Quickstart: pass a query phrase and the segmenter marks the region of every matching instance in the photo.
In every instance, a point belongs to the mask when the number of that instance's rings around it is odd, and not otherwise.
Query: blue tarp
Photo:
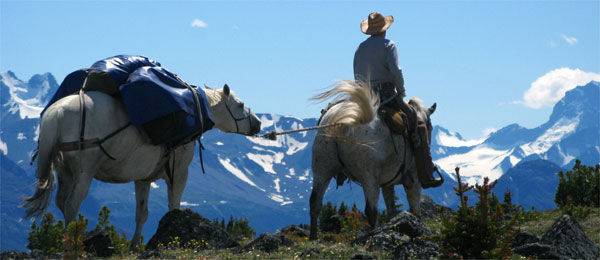
[[[90,68],[90,70],[103,71],[108,73],[113,79],[118,86],[122,85],[126,83],[130,74],[139,68],[146,66],[159,67],[162,65],[156,61],[143,56],[123,55],[119,55],[113,57],[98,61],[93,64]]]
[[[198,94],[203,121],[199,120],[195,99],[192,93],[176,75],[161,67],[159,63],[151,59],[141,56],[119,55],[96,62],[88,69],[84,69],[73,72],[66,77],[53,97],[42,113],[52,104],[63,97],[76,93],[81,89],[84,81],[90,71],[103,71],[109,74],[119,87],[121,96],[125,104],[133,125],[139,126],[170,114],[180,118],[175,118],[177,132],[168,140],[168,145],[173,145],[184,139],[201,134],[214,126],[210,109],[205,93],[201,88],[192,86]],[[175,113],[183,110],[186,113]]]
[[[60,99],[64,97],[75,93],[79,91],[82,87],[82,85],[88,73],[88,69],[82,69],[73,72],[67,75],[49,102],[46,106],[42,111],[40,117],[42,116],[48,107]]]
[[[203,132],[211,129],[214,125],[209,105],[204,92],[201,88],[192,86],[198,94],[203,122],[199,121],[194,95],[174,74],[161,67],[147,67],[139,68],[129,75],[128,82],[120,87],[120,92],[125,103],[133,125],[141,125],[157,118],[171,114],[181,110],[185,111],[187,115],[183,119],[183,126],[182,133],[178,134],[182,138],[187,135],[197,131],[204,125]]]

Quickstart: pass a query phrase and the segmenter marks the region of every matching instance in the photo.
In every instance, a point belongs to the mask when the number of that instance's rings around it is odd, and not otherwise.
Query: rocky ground
[[[124,258],[155,259],[173,258],[178,259],[283,259],[299,258],[304,259],[431,259],[439,258],[439,245],[429,241],[426,237],[439,232],[440,222],[439,206],[435,205],[428,197],[423,197],[422,204],[424,218],[420,219],[407,212],[402,212],[386,223],[371,231],[358,231],[339,234],[319,234],[319,241],[308,241],[308,230],[292,225],[283,228],[275,234],[265,233],[253,239],[240,241],[233,238],[209,220],[188,209],[172,211],[166,214],[160,222],[157,232],[149,241],[144,252],[139,254],[113,255],[106,233],[89,234],[86,244],[88,258],[99,258],[120,259]],[[535,213],[531,220],[519,226],[520,231],[511,243],[514,253],[512,258],[565,259],[600,259],[600,218],[598,209],[594,209],[588,218],[580,222],[567,215],[561,215],[558,210]],[[39,249],[28,253],[11,251],[2,252],[1,259],[37,259],[62,258],[61,254],[46,257]],[[443,208],[442,212],[449,214],[452,210]]]

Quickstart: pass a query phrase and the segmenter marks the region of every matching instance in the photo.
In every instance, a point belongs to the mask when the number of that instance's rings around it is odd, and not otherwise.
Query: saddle
[[[381,106],[378,110],[378,114],[380,118],[381,118],[391,131],[394,134],[400,135],[404,135],[408,133],[407,122],[407,117],[405,113],[401,110],[397,110],[388,106]]]

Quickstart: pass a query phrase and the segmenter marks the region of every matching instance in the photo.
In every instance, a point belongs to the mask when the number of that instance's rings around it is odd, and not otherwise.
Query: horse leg
[[[310,233],[309,240],[317,240],[318,220],[317,222],[322,206],[322,201],[326,190],[333,176],[333,172],[323,172],[323,175],[313,169],[314,175],[312,192],[309,200],[310,208]]]
[[[405,179],[403,184],[409,205],[409,210],[414,216],[420,217],[420,200],[422,188],[420,183],[418,182],[416,176],[413,176],[414,182],[408,176]]]
[[[175,172],[173,177],[172,184],[170,180],[166,179],[168,186],[168,192],[169,210],[178,209],[180,208],[180,204],[183,192],[187,181],[188,173],[188,168],[182,168]]]
[[[64,167],[56,170],[57,173],[58,187],[57,193],[55,198],[55,202],[57,206],[65,217],[65,203],[69,195],[69,191],[73,188],[73,178],[72,174],[68,168]]]
[[[387,212],[390,219],[394,217],[397,213],[395,201],[395,190],[393,185],[389,185],[391,186],[383,187],[381,188],[386,207]]]
[[[150,182],[139,181],[135,181],[135,186],[136,208],[136,227],[135,232],[131,241],[129,250],[132,251],[137,249],[139,250],[142,243],[141,239],[141,235],[143,227],[147,219],[148,215],[148,200],[149,196]]]
[[[379,187],[375,179],[368,179],[363,185],[363,190],[365,198],[365,213],[367,217],[371,230],[376,227],[378,223],[378,213],[377,206],[379,198],[380,190],[379,192]],[[371,175],[374,176],[379,176],[377,175]]]
[[[337,151],[335,143],[332,139],[322,136],[316,136],[313,148],[312,163],[313,179],[313,183],[312,192],[309,200],[310,208],[310,233],[309,240],[317,240],[318,224],[318,219],[322,206],[322,200],[332,178],[339,173],[342,167],[337,156]]]
[[[190,164],[193,159],[195,143],[191,142],[179,148],[174,151],[175,162],[175,166],[173,170],[172,179],[168,178],[169,174],[166,174],[165,180],[167,184],[168,188],[168,192],[169,210],[178,209],[180,208],[180,204],[183,192],[185,188],[188,176],[188,169]]]
[[[65,224],[66,226],[71,222],[75,220],[82,202],[87,195],[94,175],[90,173],[86,172],[82,172],[78,175],[74,175],[74,180],[71,186],[70,184],[71,190],[64,202],[63,210],[63,214],[65,219]]]

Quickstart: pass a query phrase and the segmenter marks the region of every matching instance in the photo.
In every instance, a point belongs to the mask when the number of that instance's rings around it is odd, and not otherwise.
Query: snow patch
[[[510,161],[512,166],[514,166],[519,162],[520,162],[521,159],[516,157],[517,156],[512,155],[510,157],[509,155],[509,159]]]
[[[578,124],[579,124],[582,113],[580,112],[576,117],[572,118],[562,118],[555,123],[554,125],[544,132],[541,136],[537,138],[534,142],[522,145],[521,148],[524,152],[526,156],[533,154],[542,154],[546,152],[555,144],[561,141],[565,137],[569,135],[575,131]]]
[[[458,137],[457,133],[449,131],[449,133],[439,131],[437,137],[436,135],[436,140],[439,145],[449,147],[469,147],[477,145],[482,143],[486,140],[485,139],[475,140],[462,140],[462,139]],[[439,152],[442,153],[444,152]]]
[[[8,150],[7,143],[3,142],[0,138],[0,152],[1,152],[5,155],[9,154],[8,153]]]
[[[279,193],[281,192],[280,186],[279,182],[280,184],[280,179],[278,178],[277,177],[274,181],[275,186],[275,190]]]
[[[200,205],[196,203],[189,203],[185,201],[181,201],[183,202],[180,202],[180,206],[195,207]]]
[[[298,180],[302,181],[310,179],[308,178],[310,173],[310,172],[307,168],[307,170],[305,170],[304,175],[298,177]]]
[[[290,137],[287,137],[287,146],[289,147],[287,151],[286,152],[287,155],[292,155],[297,152],[307,147],[308,143],[309,142],[300,142]]]
[[[491,182],[497,179],[503,174],[502,168],[498,167],[505,158],[511,155],[512,150],[496,150],[483,145],[481,145],[464,154],[458,154],[445,157],[435,161],[445,172],[454,172],[455,167],[460,167],[460,174],[464,177],[469,177],[470,182],[477,181],[482,181],[482,176],[488,176]]]
[[[218,202],[221,204],[225,204],[228,202],[226,201],[222,200]]]
[[[20,140],[25,140],[26,139],[25,135],[21,132],[19,134],[18,132],[17,139]]]
[[[264,192],[265,190],[260,187],[250,180],[243,172],[238,169],[231,163],[229,158],[225,159],[223,159],[219,157],[218,159],[221,164],[231,173],[239,179],[251,185]]]
[[[276,174],[276,173],[273,168],[274,164],[280,164],[284,156],[283,153],[277,152],[273,152],[273,155],[263,154],[257,154],[247,153],[247,157],[259,165],[264,169],[264,171],[272,174]]]
[[[290,198],[285,198],[281,195],[272,193],[268,195],[269,198],[274,201],[280,203],[281,206],[293,203],[294,202],[288,199]]]
[[[221,146],[225,144],[223,143],[219,141],[220,142],[216,142],[215,145]]]

